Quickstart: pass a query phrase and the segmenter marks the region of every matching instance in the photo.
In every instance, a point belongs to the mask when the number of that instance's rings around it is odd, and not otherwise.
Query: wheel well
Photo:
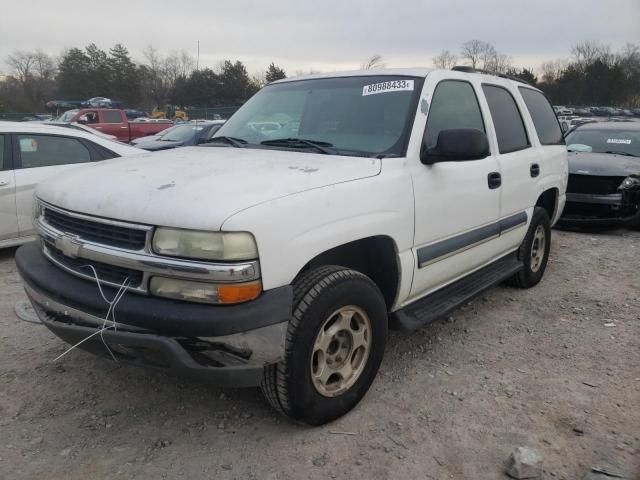
[[[552,188],[543,192],[539,197],[536,203],[536,206],[541,206],[546,210],[551,221],[553,221],[554,215],[556,211],[558,198],[558,189]]]
[[[338,265],[358,271],[368,276],[380,288],[388,309],[393,305],[398,290],[399,280],[399,266],[396,246],[394,241],[389,237],[383,236],[373,236],[347,243],[323,252],[308,262],[298,275],[308,269],[326,265]]]

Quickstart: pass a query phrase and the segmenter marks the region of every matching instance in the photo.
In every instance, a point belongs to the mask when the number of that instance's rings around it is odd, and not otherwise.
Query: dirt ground
[[[530,446],[544,454],[544,479],[613,478],[587,474],[594,465],[629,479],[640,479],[640,232],[616,231],[595,234],[555,231],[550,265],[540,286],[527,291],[497,287],[433,325],[409,336],[395,332],[390,335],[387,353],[377,380],[363,402],[351,413],[328,426],[313,428],[296,425],[274,414],[257,389],[226,390],[110,362],[76,350],[55,365],[52,361],[66,347],[44,327],[19,321],[13,304],[25,298],[13,259],[13,249],[0,254],[0,479],[188,478],[193,479],[325,479],[330,478],[505,479],[503,464],[515,446]]]

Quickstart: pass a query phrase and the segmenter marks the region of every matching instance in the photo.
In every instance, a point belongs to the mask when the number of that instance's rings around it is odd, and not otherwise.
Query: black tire
[[[540,207],[535,207],[530,225],[526,235],[521,244],[517,252],[517,256],[525,267],[507,281],[507,283],[518,288],[530,288],[538,284],[542,278],[544,274],[548,260],[551,242],[551,229],[549,216],[544,208]],[[540,265],[535,271],[532,267],[531,254],[534,244],[534,235],[539,226],[544,230],[545,243],[544,248],[544,256]]]
[[[261,387],[265,396],[271,405],[282,414],[297,421],[312,425],[321,425],[340,417],[350,411],[365,395],[377,374],[385,349],[388,326],[387,311],[383,296],[376,284],[366,276],[356,271],[337,266],[324,266],[304,272],[294,282],[293,316],[288,327],[284,359],[280,363],[266,366]],[[314,385],[311,376],[311,362],[316,336],[331,314],[342,307],[351,305],[355,306],[367,313],[371,328],[371,343],[368,357],[357,380],[344,393],[331,397],[321,395]]]

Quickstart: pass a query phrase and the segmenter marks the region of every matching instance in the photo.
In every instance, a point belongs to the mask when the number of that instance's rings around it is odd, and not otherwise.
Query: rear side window
[[[85,140],[90,146],[94,151],[98,160],[105,159],[110,159],[120,157],[120,155],[114,152],[103,146],[87,140]]]
[[[119,111],[104,111],[103,113],[103,117],[104,123],[122,123],[122,119],[121,115]]]
[[[491,85],[483,85],[483,90],[488,104],[495,129],[500,153],[503,154],[512,152],[526,148],[530,145],[528,139],[525,127],[521,115],[513,97],[509,91],[505,88]]]
[[[563,135],[552,107],[546,97],[540,92],[524,87],[519,87],[522,96],[532,118],[540,143],[544,145],[551,145],[564,144]]]
[[[30,168],[70,164],[91,162],[91,155],[88,149],[77,139],[67,137],[47,135],[32,135],[21,134],[17,135],[21,160],[21,168]]]
[[[5,136],[4,135],[0,135],[0,171],[4,169],[5,166],[4,163],[5,140]]]
[[[473,128],[485,131],[483,119],[476,95],[472,85],[465,81],[445,80],[437,85],[433,95],[427,121],[425,136],[427,148],[435,148],[440,131],[449,129],[466,128]]]

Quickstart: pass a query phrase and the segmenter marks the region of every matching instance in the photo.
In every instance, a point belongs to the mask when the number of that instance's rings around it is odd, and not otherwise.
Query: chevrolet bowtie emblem
[[[62,252],[66,256],[73,258],[77,258],[79,255],[82,248],[82,244],[80,242],[78,237],[66,234],[56,238],[55,243],[56,248]]]

